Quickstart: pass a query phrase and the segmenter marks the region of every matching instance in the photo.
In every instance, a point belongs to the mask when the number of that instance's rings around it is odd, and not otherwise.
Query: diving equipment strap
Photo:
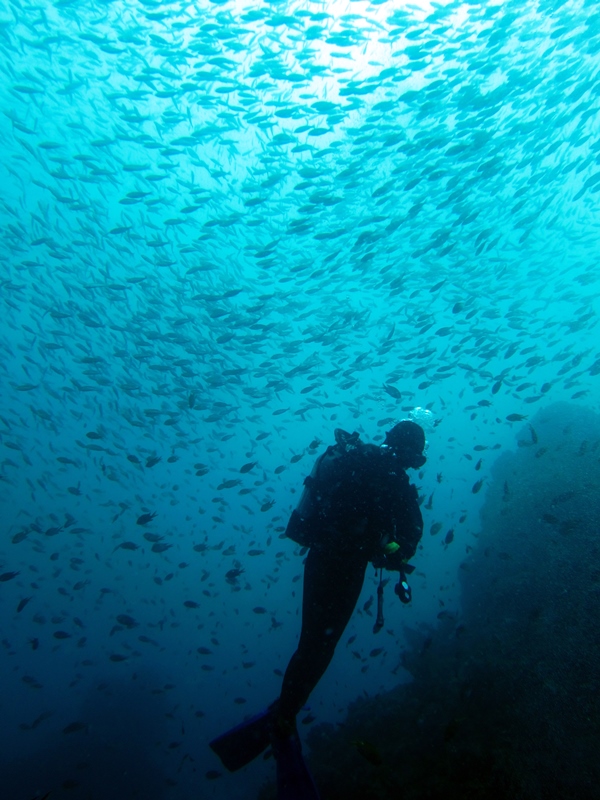
[[[383,604],[383,591],[385,583],[382,581],[383,569],[380,569],[380,579],[377,591],[377,615],[375,623],[373,627],[373,633],[377,633],[384,627]]]

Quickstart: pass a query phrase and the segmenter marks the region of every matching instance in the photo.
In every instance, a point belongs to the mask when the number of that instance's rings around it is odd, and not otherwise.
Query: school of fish
[[[563,399],[598,407],[598,206],[600,202],[600,11],[588,0],[508,0],[494,3],[290,0],[260,4],[233,0],[102,2],[8,0],[0,11],[0,176],[0,510],[0,604],[3,613],[2,674],[18,692],[46,691],[36,657],[68,673],[69,687],[83,686],[86,669],[140,669],[147,654],[165,654],[178,682],[184,671],[203,675],[192,710],[172,712],[181,732],[204,722],[204,697],[221,692],[235,713],[265,682],[258,669],[281,676],[294,643],[301,558],[282,533],[306,475],[339,426],[379,442],[389,426],[419,406],[433,414],[427,465],[418,476],[428,549],[438,558],[467,547],[496,451],[505,446],[534,447],[541,466],[545,450],[528,418],[543,403]],[[6,707],[6,727],[21,737],[49,726],[72,741],[94,727],[77,716],[77,688],[67,689],[71,717],[60,714],[61,690],[55,686],[25,720]],[[172,784],[200,756],[162,743],[173,763]],[[366,639],[353,654],[363,672],[387,651]],[[221,674],[211,662],[224,647],[243,672]],[[208,761],[199,772],[208,781],[221,776]],[[279,660],[264,664],[266,641]],[[359,740],[358,752],[375,763],[375,756]]]

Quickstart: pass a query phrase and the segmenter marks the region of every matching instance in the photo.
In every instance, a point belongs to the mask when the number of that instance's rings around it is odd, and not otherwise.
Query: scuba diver
[[[319,794],[302,757],[300,742],[296,727],[296,717],[327,668],[361,593],[367,565],[371,561],[377,570],[388,569],[400,573],[395,592],[405,604],[411,600],[411,592],[405,576],[414,570],[407,562],[415,553],[424,529],[416,487],[409,482],[406,468],[420,469],[425,463],[425,432],[413,420],[403,420],[388,431],[381,446],[361,442],[358,434],[335,430],[336,444],[330,447],[317,459],[296,509],[292,513],[285,532],[288,537],[308,550],[305,562],[301,633],[298,646],[284,674],[280,697],[264,711],[209,743],[227,768],[233,771],[250,762],[271,744],[277,767],[278,800],[316,800]],[[377,618],[374,628],[375,633],[383,627],[383,579],[380,571]]]

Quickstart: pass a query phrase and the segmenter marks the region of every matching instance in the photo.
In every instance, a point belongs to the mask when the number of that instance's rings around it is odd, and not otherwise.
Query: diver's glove
[[[399,545],[395,542],[389,542],[383,549],[383,551],[373,558],[372,563],[376,569],[384,569],[403,572],[407,574],[411,574],[415,568],[411,565],[407,563],[409,556],[403,552]]]

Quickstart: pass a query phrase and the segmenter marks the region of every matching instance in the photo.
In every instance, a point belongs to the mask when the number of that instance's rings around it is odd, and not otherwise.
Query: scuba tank
[[[303,547],[310,547],[312,543],[309,536],[313,523],[318,519],[318,496],[314,487],[317,481],[321,461],[327,456],[327,452],[318,457],[309,476],[304,481],[304,488],[296,508],[292,512],[285,533],[288,538]]]
[[[304,547],[309,547],[313,544],[311,536],[318,528],[318,520],[326,515],[332,491],[337,487],[336,473],[340,461],[345,455],[358,447],[361,443],[357,432],[350,434],[340,429],[335,429],[334,434],[336,441],[336,445],[329,446],[323,454],[318,457],[309,476],[305,478],[303,491],[295,510],[291,514],[286,530],[285,535],[293,541]]]

